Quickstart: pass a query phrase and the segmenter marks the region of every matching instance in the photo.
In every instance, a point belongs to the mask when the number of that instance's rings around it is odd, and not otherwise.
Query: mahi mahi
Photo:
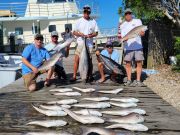
[[[58,93],[53,93],[53,95],[62,96],[81,96],[81,93],[77,92],[66,92],[62,93],[60,92]]]
[[[89,109],[84,109],[77,111],[72,111],[76,113],[76,114],[87,115],[91,115],[101,117],[102,115],[102,113],[98,112],[100,111]]]
[[[114,101],[115,101],[126,102],[124,103],[129,102],[135,102],[133,103],[139,102],[139,100],[135,98],[127,98],[123,97],[125,98],[112,98],[109,100]]]
[[[117,128],[121,128],[133,131],[147,131],[148,129],[149,128],[142,124],[115,124],[105,127],[109,129],[110,127],[110,129]]]
[[[59,104],[66,105],[73,104],[79,102],[75,99],[66,99],[62,100],[56,101],[51,101],[46,104]]]
[[[92,92],[96,90],[93,88],[87,88],[83,89],[78,87],[73,87],[73,89],[78,90],[85,93],[88,92]]]
[[[78,115],[66,108],[63,108],[64,111],[75,120],[81,123],[86,124],[100,123],[104,123],[104,120],[102,118],[90,115]]]
[[[138,105],[135,103],[118,103],[110,102],[110,104],[116,106],[124,108],[132,107],[136,107]]]
[[[59,127],[64,126],[68,123],[62,120],[46,120],[44,121],[33,121],[26,124],[29,125],[37,125],[49,128],[50,127]]]
[[[95,103],[89,103],[77,104],[71,105],[75,107],[88,108],[100,109],[109,108],[111,106],[110,103],[106,102],[99,102]]]
[[[123,91],[123,88],[117,88],[119,89],[112,90],[108,91],[110,90],[103,91],[99,91],[97,92],[108,94],[117,94],[122,91]]]
[[[101,101],[107,101],[111,100],[107,97],[92,97],[90,98],[84,98],[81,100],[87,100],[100,102]]]

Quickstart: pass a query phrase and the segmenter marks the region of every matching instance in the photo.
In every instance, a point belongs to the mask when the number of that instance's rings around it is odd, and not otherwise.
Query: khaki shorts
[[[125,54],[124,61],[132,61],[134,58],[136,62],[137,61],[143,61],[144,60],[144,56],[143,51],[142,49],[138,50],[134,50],[136,51],[132,50],[126,50]]]
[[[79,55],[81,54],[84,44],[80,44],[80,42],[77,46],[76,50],[75,51],[75,55],[81,56]],[[93,48],[94,47],[87,47],[89,52],[90,56],[92,56]]]

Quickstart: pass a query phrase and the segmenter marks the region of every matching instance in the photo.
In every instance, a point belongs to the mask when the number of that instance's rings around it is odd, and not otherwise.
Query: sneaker
[[[76,82],[76,78],[72,78],[71,77],[70,82]]]
[[[125,86],[129,86],[133,83],[131,82],[133,81],[129,80],[125,83],[124,84]]]
[[[136,81],[136,86],[139,87],[146,87],[146,86],[143,82],[139,81]]]

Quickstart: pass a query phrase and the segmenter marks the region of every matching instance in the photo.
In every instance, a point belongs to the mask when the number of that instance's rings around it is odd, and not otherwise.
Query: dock
[[[108,80],[103,84],[99,85],[95,83],[86,85],[79,80],[73,84],[65,84],[55,79],[50,87],[42,88],[34,93],[27,92],[23,85],[23,80],[21,77],[20,79],[9,85],[1,89],[0,90],[0,135],[19,135],[24,134],[30,132],[37,132],[60,131],[65,131],[70,133],[74,135],[81,135],[81,126],[94,127],[105,127],[112,124],[107,122],[103,124],[84,125],[74,120],[69,116],[61,117],[48,117],[38,112],[32,107],[32,103],[36,105],[50,101],[55,100],[61,99],[65,99],[67,97],[59,96],[55,96],[50,93],[49,90],[55,88],[71,88],[75,86],[85,88],[92,87],[90,88],[95,88],[96,92],[88,93],[84,94],[80,97],[70,97],[76,99],[81,103],[80,98],[85,97],[89,97],[106,96],[111,98],[120,97],[133,97],[139,99],[138,108],[144,109],[146,112],[144,125],[145,125],[150,129],[145,132],[132,132],[133,134],[142,135],[180,135],[180,112],[156,94],[148,87],[125,87],[121,84],[114,83]],[[47,120],[49,119],[61,119],[68,122],[68,125],[63,127],[53,128],[46,128],[38,126],[26,125],[29,122],[35,120]],[[66,59],[64,59],[64,63],[65,69],[69,77],[72,76],[73,68],[73,55],[71,55]],[[97,92],[98,90],[112,90],[118,88],[124,88],[124,90],[117,95],[109,94],[101,94]],[[93,62],[94,66],[94,73],[98,74],[97,69],[97,63],[94,56]],[[40,76],[38,79],[40,85],[42,85],[44,76]],[[116,129],[115,131],[126,132],[130,132],[122,129]],[[103,110],[109,110],[118,109],[118,107],[115,107],[107,109],[100,109]],[[78,110],[78,108],[73,108],[70,110]]]

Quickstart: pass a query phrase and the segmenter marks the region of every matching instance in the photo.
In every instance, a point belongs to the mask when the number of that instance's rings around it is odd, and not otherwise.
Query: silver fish
[[[60,52],[59,51],[68,46],[73,42],[76,40],[74,38],[70,38],[68,39],[63,43],[59,43],[55,48],[54,46],[53,50]]]
[[[62,96],[81,96],[81,93],[77,92],[65,92],[63,93],[53,93],[53,95]]]
[[[135,98],[112,98],[109,100],[114,101],[115,101],[126,102],[124,103],[129,102],[139,102],[139,100]]]
[[[64,111],[75,120],[81,123],[86,124],[100,123],[104,123],[104,120],[102,118],[90,115],[78,115],[66,108],[63,108]]]
[[[92,92],[96,90],[93,88],[86,88],[84,89],[76,87],[73,87],[73,89],[78,90],[85,93],[88,92]]]
[[[106,121],[110,122],[123,123],[128,123],[133,124],[140,123],[144,122],[144,117],[142,115],[133,113],[126,116],[120,117],[110,118],[106,118],[108,119]]]
[[[135,103],[118,103],[110,102],[110,104],[116,106],[124,108],[132,107],[136,107],[138,105]]]
[[[92,97],[90,98],[84,98],[81,100],[87,100],[100,102],[101,101],[108,101],[110,99],[107,97]]]
[[[29,132],[24,135],[74,135],[69,133],[63,132],[55,132],[51,131],[53,132]]]
[[[45,120],[43,121],[33,121],[26,124],[29,125],[37,125],[49,128],[50,127],[59,127],[64,126],[68,123],[62,120]]]
[[[51,110],[62,110],[62,107],[57,105],[40,105],[41,108]],[[69,106],[62,106],[65,108],[71,108],[71,106],[67,105]]]
[[[63,99],[65,100],[52,101],[51,101],[46,104],[59,104],[66,105],[73,104],[79,102],[75,99]]]
[[[148,129],[149,128],[142,124],[115,124],[105,127],[109,129],[110,127],[110,129],[117,128],[121,128],[133,131],[147,131]]]
[[[106,111],[102,111],[100,112],[104,114],[115,115],[124,116],[128,115],[132,113],[135,113],[143,115],[146,114],[146,111],[142,109],[134,108],[130,108],[128,109],[116,110]]]
[[[47,110],[41,109],[32,105],[35,110],[47,116],[65,116],[68,114],[64,112],[65,111],[59,110]]]
[[[87,115],[91,115],[101,117],[102,115],[103,114],[98,111],[90,109],[83,109],[78,111],[72,111],[76,113],[76,114]]]
[[[55,88],[57,89],[52,89],[48,91],[55,92],[67,92],[74,91],[70,88]]]
[[[123,91],[123,88],[117,88],[119,89],[112,90],[100,91],[97,92],[108,94],[117,94],[122,91]]]
[[[87,103],[81,104],[77,104],[71,105],[75,107],[88,108],[100,109],[109,108],[111,106],[110,103],[104,102],[99,102],[95,103]]]
[[[141,25],[142,26],[138,26],[133,29],[126,34],[121,40],[122,43],[128,36],[128,39],[134,38],[140,35],[138,34],[142,31],[146,31],[148,29],[147,26]]]

